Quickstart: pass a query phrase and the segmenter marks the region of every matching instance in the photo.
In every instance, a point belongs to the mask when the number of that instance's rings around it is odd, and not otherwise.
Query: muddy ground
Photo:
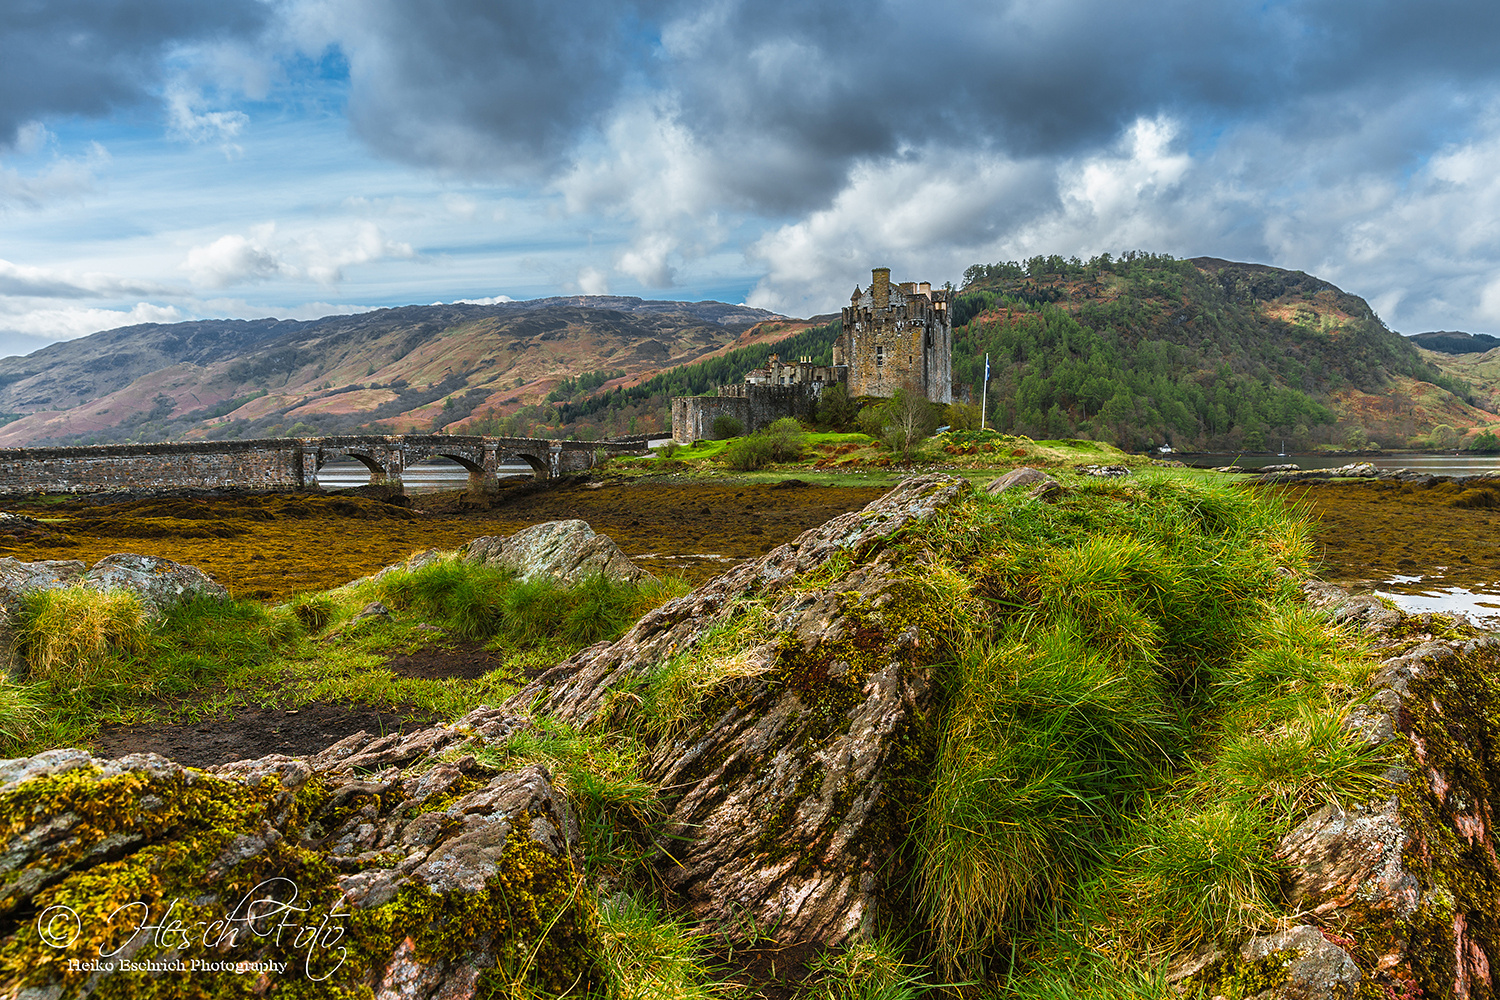
[[[180,724],[105,728],[94,738],[92,751],[98,757],[113,758],[132,753],[153,752],[189,766],[204,767],[274,754],[312,755],[359,731],[381,734],[403,732],[425,725],[400,713],[361,705],[311,703],[294,710],[246,707],[229,718],[219,717]]]

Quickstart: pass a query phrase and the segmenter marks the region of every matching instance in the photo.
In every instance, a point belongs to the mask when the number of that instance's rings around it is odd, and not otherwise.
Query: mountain
[[[715,356],[725,350],[789,336],[806,327],[764,310],[713,302],[666,302],[614,296],[575,296],[493,305],[410,306],[310,321],[216,320],[125,327],[50,346],[27,356],[0,359],[0,410],[11,419],[0,428],[0,446],[349,432],[364,427],[386,431],[487,429],[530,405],[539,412],[548,395],[567,382],[605,389],[638,382],[666,369]]]
[[[1417,346],[1425,350],[1455,355],[1483,353],[1500,347],[1500,338],[1487,334],[1474,334],[1462,332],[1438,331],[1411,335],[1408,339]]]
[[[990,411],[996,426],[1039,437],[1097,437],[1131,448],[1167,443],[1180,450],[1263,450],[1282,442],[1299,449],[1327,443],[1362,447],[1374,441],[1386,447],[1423,446],[1438,424],[1467,429],[1500,419],[1472,405],[1471,386],[1439,370],[1411,341],[1388,329],[1364,300],[1303,272],[1203,257],[1186,260],[1133,252],[1115,259],[1106,254],[1086,262],[1053,257],[969,267],[955,309],[955,382],[978,387],[987,352],[991,357]]]

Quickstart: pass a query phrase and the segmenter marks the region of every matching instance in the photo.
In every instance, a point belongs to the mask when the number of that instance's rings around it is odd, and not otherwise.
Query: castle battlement
[[[870,287],[862,291],[856,286],[850,305],[844,308],[841,332],[833,347],[832,365],[814,365],[809,357],[790,362],[771,354],[766,365],[746,373],[742,382],[720,388],[714,396],[676,397],[672,402],[673,439],[683,444],[710,437],[713,420],[720,415],[732,416],[750,433],[784,416],[812,419],[825,386],[842,385],[849,396],[892,397],[899,388],[918,393],[933,402],[952,403],[952,327],[949,292],[924,282],[890,283],[890,268],[874,268]]]

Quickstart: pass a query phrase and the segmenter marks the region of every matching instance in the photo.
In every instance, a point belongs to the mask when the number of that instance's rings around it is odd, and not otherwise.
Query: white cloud
[[[822,313],[841,305],[856,283],[867,284],[871,266],[891,265],[900,280],[956,281],[965,267],[1038,212],[1056,204],[1053,176],[1045,164],[977,153],[962,155],[935,149],[912,154],[896,162],[861,166],[829,207],[767,233],[749,249],[751,257],[764,263],[766,274],[746,299],[753,306],[799,315]]]
[[[13,147],[16,152],[22,155],[33,155],[50,143],[55,141],[55,137],[40,121],[32,121],[22,125],[17,129],[15,141]]]
[[[198,91],[179,84],[168,90],[166,97],[168,117],[168,135],[197,144],[217,142],[228,156],[243,152],[232,140],[240,134],[249,121],[248,115],[239,111],[218,111],[198,110],[204,102],[204,96]]]
[[[274,234],[274,225],[258,227],[249,237],[236,234],[226,235],[205,246],[190,249],[180,268],[188,272],[193,283],[201,287],[220,288],[247,283],[264,281],[293,271],[268,245]]]
[[[417,255],[410,244],[387,239],[375,223],[365,222],[358,226],[353,234],[347,234],[339,241],[329,241],[319,234],[314,234],[301,241],[301,249],[304,260],[302,267],[305,273],[314,280],[326,285],[334,285],[342,280],[344,268],[391,258],[412,259]]]
[[[454,304],[493,305],[507,303],[515,301],[512,297],[503,294],[490,297],[454,300]],[[441,305],[441,302],[435,304]]]
[[[95,272],[75,273],[70,271],[17,264],[0,258],[0,296],[19,296],[37,298],[85,297],[90,298],[114,297],[144,294],[172,294],[173,290],[165,286],[141,282],[115,275]]]
[[[607,275],[598,269],[590,267],[585,267],[579,271],[576,283],[577,290],[586,295],[605,295],[609,294]]]
[[[343,280],[345,268],[393,258],[410,259],[417,255],[409,243],[389,240],[373,222],[363,222],[341,232],[325,233],[315,231],[293,236],[279,237],[274,222],[251,228],[250,235],[228,234],[207,245],[191,248],[179,268],[188,272],[195,286],[217,288],[267,281],[279,277],[313,281],[332,286]]]
[[[70,306],[30,308],[21,302],[0,300],[0,329],[51,342],[73,339],[103,330],[144,323],[173,323],[183,319],[184,315],[177,307],[141,302],[128,309],[111,309]]]
[[[111,163],[110,155],[101,144],[89,143],[86,153],[80,157],[56,157],[33,173],[25,173],[13,167],[0,167],[0,210],[14,206],[37,209],[58,201],[74,199],[97,192],[97,174]],[[24,144],[35,154],[49,141],[45,129],[23,129]]]

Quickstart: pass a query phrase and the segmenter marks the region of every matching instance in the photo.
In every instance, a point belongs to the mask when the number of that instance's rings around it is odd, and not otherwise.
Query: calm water
[[[1269,455],[1201,454],[1163,456],[1177,459],[1194,466],[1211,468],[1234,464],[1243,468],[1257,469],[1270,465],[1295,464],[1303,470],[1332,469],[1355,463],[1369,462],[1381,470],[1406,469],[1434,475],[1462,476],[1482,474],[1500,474],[1500,454],[1476,455],[1465,453],[1394,453],[1360,456],[1341,455],[1337,456],[1307,454]]]
[[[468,472],[457,463],[444,459],[437,459],[407,468],[403,475],[404,489],[411,493],[420,493],[459,490],[467,488]],[[370,472],[361,462],[351,461],[327,462],[319,471],[317,478],[318,485],[325,489],[349,488],[369,484]],[[530,477],[534,474],[529,465],[522,464],[511,466],[500,466],[499,477],[519,476]]]

